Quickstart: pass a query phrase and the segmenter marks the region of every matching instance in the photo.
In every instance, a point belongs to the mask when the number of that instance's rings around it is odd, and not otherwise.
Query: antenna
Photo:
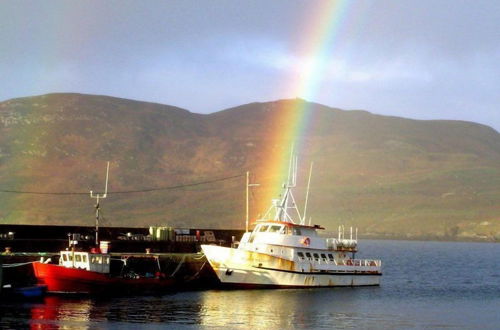
[[[305,225],[306,214],[308,201],[310,186],[311,176],[312,174],[313,162],[311,162],[309,175],[307,189],[305,200],[305,202],[303,218],[304,219],[303,222]],[[311,223],[311,218],[309,221],[309,226]]]
[[[96,199],[96,203],[95,207],[96,211],[95,240],[96,247],[97,246],[99,246],[99,242],[98,235],[99,225],[100,209],[99,200],[107,197],[108,178],[109,176],[109,162],[108,160],[107,165],[105,187],[105,189],[104,194],[96,194],[94,195],[92,189],[90,192],[90,197]]]

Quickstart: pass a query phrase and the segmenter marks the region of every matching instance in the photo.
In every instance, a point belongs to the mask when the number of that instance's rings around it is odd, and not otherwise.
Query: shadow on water
[[[434,327],[473,328],[495,328],[500,322],[497,309],[500,303],[500,267],[495,261],[500,253],[500,244],[371,241],[362,242],[360,257],[381,256],[384,262],[382,283],[381,287],[260,290],[216,290],[181,292],[161,296],[127,297],[101,299],[48,296],[43,301],[30,303],[0,302],[0,328],[56,329],[61,328],[105,328],[109,327],[134,328],[188,327],[229,328],[384,328],[392,329]]]

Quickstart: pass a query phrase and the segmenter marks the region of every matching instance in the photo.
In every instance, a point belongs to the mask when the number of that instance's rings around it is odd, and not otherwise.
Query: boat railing
[[[337,260],[333,260],[321,258],[318,259],[313,257],[307,258],[309,257],[299,257],[299,261],[306,261],[313,262],[319,265],[326,265],[347,266],[370,267],[381,267],[381,260],[369,259],[355,259]]]
[[[343,260],[335,261],[335,264],[341,266],[355,266],[372,267],[377,266],[375,267],[380,267],[381,265],[381,260],[367,259],[346,259],[348,260]]]

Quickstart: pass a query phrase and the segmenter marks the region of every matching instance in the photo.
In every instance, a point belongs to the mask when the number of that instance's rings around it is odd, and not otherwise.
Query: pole
[[[245,232],[248,232],[249,230],[249,171],[247,171],[246,174],[246,225]]]
[[[95,234],[95,244],[97,248],[99,245],[99,240],[98,236],[99,230],[99,195],[97,195],[96,202],[96,217]]]
[[[248,170],[246,173],[246,227],[245,229],[247,233],[249,230],[249,188],[252,187],[258,186],[261,185],[256,183],[250,184],[250,180],[249,176],[250,172]]]

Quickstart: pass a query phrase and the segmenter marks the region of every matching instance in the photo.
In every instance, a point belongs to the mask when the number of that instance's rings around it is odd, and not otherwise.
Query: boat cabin
[[[110,256],[107,254],[93,253],[77,251],[61,251],[60,254],[59,265],[69,268],[85,269],[86,270],[101,273],[110,273]]]
[[[239,247],[256,251],[258,250],[263,251],[261,245],[275,245],[293,248],[299,248],[314,249],[343,252],[357,252],[357,240],[352,238],[348,239],[344,238],[343,231],[339,233],[339,238],[325,238],[320,236],[316,230],[325,229],[317,225],[312,226],[304,225],[281,221],[267,220],[259,220],[253,231],[245,233],[239,243]]]
[[[314,227],[298,225],[293,224],[289,223],[271,222],[259,224],[254,228],[253,233],[274,233],[286,235],[305,236],[317,236],[316,228],[317,230],[320,227]]]

